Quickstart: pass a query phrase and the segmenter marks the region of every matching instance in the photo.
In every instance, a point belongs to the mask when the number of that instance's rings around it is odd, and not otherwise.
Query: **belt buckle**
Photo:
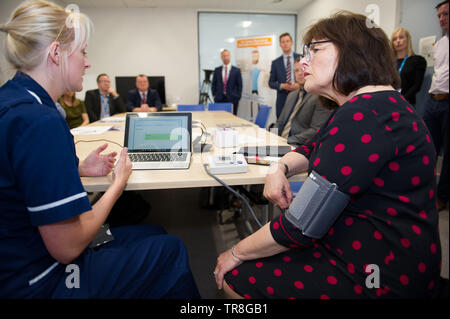
[[[430,93],[430,96],[434,99],[439,101],[444,100],[448,98],[448,94],[442,93],[436,94]]]

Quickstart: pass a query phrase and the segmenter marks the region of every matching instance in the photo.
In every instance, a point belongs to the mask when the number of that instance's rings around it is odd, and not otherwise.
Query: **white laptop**
[[[167,113],[127,113],[126,120],[124,146],[128,148],[128,153],[133,165],[133,169],[188,169],[190,164],[191,157],[192,137],[192,114],[179,112],[175,113]]]

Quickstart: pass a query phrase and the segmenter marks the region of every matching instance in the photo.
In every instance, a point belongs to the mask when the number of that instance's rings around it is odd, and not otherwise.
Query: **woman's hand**
[[[274,239],[270,230],[270,224],[269,222],[255,232],[238,243],[231,249],[219,255],[214,272],[215,279],[218,289],[222,289],[223,285],[224,275],[228,272],[234,269],[246,261],[272,256],[289,250],[289,248],[279,245]]]
[[[132,172],[132,164],[130,159],[127,153],[128,152],[128,148],[124,147],[122,150],[118,160],[114,168],[113,173],[114,182],[122,183],[124,187],[126,183]]]
[[[79,172],[80,176],[105,176],[111,172],[114,167],[114,163],[117,152],[114,152],[104,155],[99,154],[107,148],[108,144],[106,143],[99,147],[87,156],[84,161],[80,162],[79,167]]]
[[[221,254],[217,259],[217,264],[215,268],[214,273],[216,283],[219,290],[223,288],[223,285],[224,275],[228,272],[240,265],[243,261],[240,260],[233,256],[230,248],[230,250],[227,251]]]
[[[282,209],[287,209],[290,205],[293,198],[293,194],[289,183],[279,163],[270,167],[269,171],[266,177],[266,181],[263,193],[264,197],[273,203],[277,205]]]

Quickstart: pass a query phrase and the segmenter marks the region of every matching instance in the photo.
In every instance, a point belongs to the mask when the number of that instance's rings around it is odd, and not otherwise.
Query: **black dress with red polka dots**
[[[328,180],[336,183],[342,191],[352,196],[350,202],[324,237],[316,240],[305,236],[281,214],[270,222],[271,233],[276,242],[291,249],[284,253],[269,257],[245,262],[225,275],[225,279],[232,289],[246,298],[305,298],[309,299],[394,298],[432,298],[435,294],[440,275],[441,255],[435,194],[436,185],[435,152],[428,130],[411,105],[396,91],[383,91],[357,95],[333,112],[328,120],[311,140],[295,150],[309,159],[309,172],[314,170]]]

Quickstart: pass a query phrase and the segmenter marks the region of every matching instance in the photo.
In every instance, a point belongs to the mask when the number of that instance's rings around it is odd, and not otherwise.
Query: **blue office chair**
[[[270,112],[270,111],[272,107],[270,106],[264,105],[260,105],[260,106],[255,122],[255,124],[264,129],[265,129]]]
[[[289,182],[294,197],[296,196],[302,186],[304,182]]]
[[[208,105],[208,110],[211,111],[225,111],[231,113],[232,113],[233,104],[231,102],[229,103],[213,103]]]
[[[193,105],[177,105],[177,111],[187,112],[194,111],[205,111],[205,107],[204,104],[195,104],[197,105],[191,104]]]

